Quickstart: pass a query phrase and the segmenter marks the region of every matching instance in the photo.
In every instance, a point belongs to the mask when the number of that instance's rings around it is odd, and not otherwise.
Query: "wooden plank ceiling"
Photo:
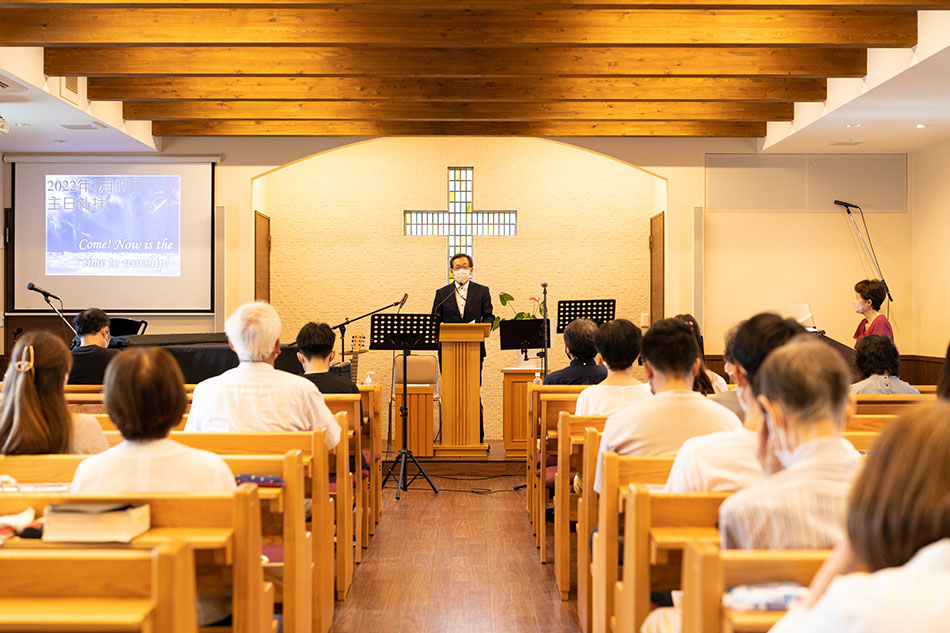
[[[684,136],[757,137],[765,135],[767,121],[791,121],[795,102],[823,101],[828,77],[863,77],[869,47],[912,47],[917,41],[917,10],[950,8],[950,0],[463,0],[457,2],[308,0],[0,0],[0,45],[44,46],[47,75],[88,77],[89,99],[122,101],[127,120],[152,120],[155,135],[262,136],[494,135],[541,136]]]

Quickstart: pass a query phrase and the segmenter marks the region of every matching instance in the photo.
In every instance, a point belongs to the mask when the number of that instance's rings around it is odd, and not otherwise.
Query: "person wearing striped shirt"
[[[771,353],[756,376],[754,384],[757,400],[765,415],[765,423],[760,430],[759,457],[768,476],[729,497],[720,508],[719,528],[722,549],[772,549],[833,548],[842,537],[849,491],[861,464],[859,453],[840,434],[853,409],[849,395],[850,371],[841,356],[830,346],[805,334]]]
[[[848,388],[851,374],[839,354],[828,345],[807,335],[799,335],[770,354],[754,376],[753,387],[757,396],[754,405],[764,413],[764,421],[759,432],[759,456],[767,475],[725,500],[720,508],[719,519],[720,540],[722,549],[832,549],[844,536],[849,490],[860,468],[860,456],[850,443],[839,436],[851,410]],[[679,607],[655,609],[642,624],[641,633],[672,633],[681,631],[682,612]],[[677,605],[679,598],[674,591],[673,602]]]

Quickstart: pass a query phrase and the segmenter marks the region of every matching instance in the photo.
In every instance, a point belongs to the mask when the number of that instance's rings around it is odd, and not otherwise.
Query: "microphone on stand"
[[[61,301],[60,297],[52,293],[37,286],[33,282],[28,282],[26,286],[27,290],[36,292],[42,295],[47,299],[53,298]]]
[[[402,299],[398,302],[397,302],[400,309],[404,306],[408,298],[408,293],[405,293]]]

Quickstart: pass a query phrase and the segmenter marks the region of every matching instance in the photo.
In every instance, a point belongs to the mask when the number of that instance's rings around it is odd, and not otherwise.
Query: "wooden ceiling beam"
[[[44,58],[45,74],[55,76],[115,76],[142,75],[163,77],[194,75],[326,76],[417,77],[662,76],[751,76],[860,77],[866,74],[867,52],[857,48],[672,47],[577,47],[478,49],[423,49],[392,47],[285,47],[278,50],[268,47],[136,47],[46,48]]]
[[[463,13],[435,9],[421,10],[333,8],[233,9],[219,8],[94,8],[0,9],[0,45],[152,45],[175,44],[204,45],[283,45],[322,44],[396,45],[457,47],[574,45],[597,46],[625,45],[810,46],[913,47],[917,38],[917,12],[912,10],[834,9],[729,9],[715,10],[693,9],[555,9],[543,11],[486,10]]]
[[[436,102],[473,102],[607,100],[675,100],[679,101],[740,100],[813,102],[826,100],[827,83],[825,79],[797,77],[677,77],[587,78],[559,77],[421,79],[365,77],[240,77],[108,77],[90,78],[87,83],[87,97],[96,100],[285,100],[296,101],[319,100],[383,100]]]
[[[707,102],[597,101],[565,102],[445,103],[346,101],[137,101],[123,103],[123,117],[129,120],[317,120],[474,121],[597,120],[629,121],[656,120],[791,121],[794,114],[794,104],[789,102],[747,102],[725,101]]]
[[[157,136],[339,136],[350,137],[446,135],[451,136],[521,136],[544,137],[732,137],[748,138],[765,136],[766,122],[708,122],[686,121],[606,122],[574,121],[524,122],[454,122],[340,121],[157,121],[152,124],[152,133]]]
[[[903,8],[932,9],[950,9],[950,0],[655,0],[461,0],[439,7],[440,10],[462,11],[518,8],[534,10],[595,7],[622,9],[667,8],[700,8],[711,9],[734,8],[818,8],[837,9],[849,7],[898,9]],[[368,0],[364,1],[318,0],[0,0],[0,8],[86,7],[133,8],[192,8],[196,7],[219,8],[223,7],[248,8],[293,8],[316,7],[379,8],[410,10],[432,10],[432,0]]]
[[[711,9],[734,8],[823,8],[832,9],[849,8],[885,8],[950,9],[950,0],[569,0],[461,0],[437,8],[461,12],[479,10],[512,9],[543,10],[573,8],[655,9],[662,8],[698,8]],[[39,8],[50,7],[73,8],[93,7],[124,8],[216,8],[231,7],[244,9],[251,8],[302,8],[341,7],[361,9],[376,8],[411,10],[431,10],[433,6],[431,0],[244,0],[0,0],[0,8]]]

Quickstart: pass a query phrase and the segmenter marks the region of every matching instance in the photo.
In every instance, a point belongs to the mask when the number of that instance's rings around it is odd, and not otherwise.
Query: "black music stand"
[[[616,318],[616,299],[600,299],[598,300],[570,300],[558,301],[557,326],[556,332],[561,334],[569,323],[578,318],[584,318],[592,320],[599,326]]]
[[[528,360],[527,349],[545,349],[545,341],[550,339],[550,321],[541,319],[523,319],[519,320],[502,320],[499,325],[500,335],[500,349],[511,349],[520,350],[524,356],[524,360]],[[546,334],[542,329],[542,325],[546,321],[547,329]]]
[[[390,467],[382,483],[383,489],[392,475],[398,462],[399,470],[397,481],[396,500],[400,499],[401,490],[409,490],[409,486],[421,474],[435,493],[439,492],[407,445],[408,431],[408,357],[412,350],[438,350],[438,339],[437,328],[430,313],[424,314],[375,314],[371,316],[370,339],[370,349],[402,350],[403,356],[403,378],[402,382],[403,398],[400,413],[402,424],[402,446]],[[419,471],[406,483],[406,467],[407,459],[411,459]]]

